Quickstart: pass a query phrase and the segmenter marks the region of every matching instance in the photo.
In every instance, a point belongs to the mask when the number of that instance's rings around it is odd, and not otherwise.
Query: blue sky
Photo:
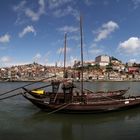
[[[80,47],[79,24],[79,16],[81,12],[83,19],[84,47],[84,59],[88,61],[90,60],[94,60],[97,55],[105,54],[111,56],[113,56],[121,60],[125,63],[129,61],[136,62],[140,63],[140,0],[19,0],[0,0],[0,67],[23,64],[33,63],[34,61],[45,65],[54,65],[56,62],[62,64],[63,58],[62,51],[63,53],[64,39],[64,33],[67,33],[67,64],[72,65],[75,60],[80,59]]]

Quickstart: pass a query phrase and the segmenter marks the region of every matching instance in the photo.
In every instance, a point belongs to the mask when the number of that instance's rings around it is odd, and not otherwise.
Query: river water
[[[53,114],[49,115],[45,112],[42,111],[36,107],[20,95],[12,98],[0,101],[0,140],[39,140],[37,139],[44,140],[104,140],[140,140],[140,108],[133,109],[119,112],[108,113],[104,114],[74,115],[62,114]],[[102,90],[113,90],[122,89],[130,87],[130,89],[127,95],[140,95],[140,82],[91,82],[89,83],[85,83],[85,88],[87,88],[95,91]],[[28,84],[27,82],[0,82],[0,94],[15,88]],[[46,83],[34,84],[35,88],[37,86],[43,85]],[[14,92],[14,94],[21,91],[21,90]],[[28,87],[31,88],[33,87]]]

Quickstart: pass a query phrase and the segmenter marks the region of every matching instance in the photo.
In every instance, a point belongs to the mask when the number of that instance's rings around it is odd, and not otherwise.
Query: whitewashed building
[[[97,64],[104,67],[105,66],[109,64],[110,62],[110,57],[106,55],[99,55],[101,56],[97,56],[95,59],[96,64]]]

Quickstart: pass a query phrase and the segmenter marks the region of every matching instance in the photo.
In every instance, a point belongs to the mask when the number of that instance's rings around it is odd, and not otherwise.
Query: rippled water
[[[53,114],[49,115],[45,112],[44,112],[37,108],[28,101],[21,96],[17,96],[6,100],[0,101],[0,140],[29,140],[27,139],[34,140],[40,139],[51,140],[89,140],[87,139],[94,140],[104,140],[102,139],[109,140],[140,140],[140,108],[120,112],[108,113],[104,114],[84,115],[79,115],[57,114]],[[92,83],[85,83],[85,88],[87,88],[95,91],[102,90],[112,90],[122,89],[130,87],[130,89],[127,95],[131,94],[132,95],[140,95],[140,82],[94,82]],[[14,88],[24,85],[29,83],[19,82],[11,82],[7,83],[1,82],[0,85],[0,94]],[[44,83],[33,85],[36,86],[43,85]],[[20,92],[21,90],[14,92],[15,93]]]

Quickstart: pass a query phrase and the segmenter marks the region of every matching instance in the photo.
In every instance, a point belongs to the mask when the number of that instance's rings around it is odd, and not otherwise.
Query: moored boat
[[[30,91],[26,92],[25,91],[22,95],[28,100],[41,109],[42,109],[48,112],[54,112],[73,113],[97,113],[113,111],[118,110],[116,111],[120,110],[132,108],[140,105],[140,96],[134,97],[124,98],[126,97],[116,99],[114,98],[108,97],[104,97],[102,93],[102,95],[95,96],[93,95],[95,94],[91,93],[86,94],[84,91],[84,94],[75,94],[73,89],[74,87],[72,83],[64,83],[62,87],[63,91],[62,89],[63,92],[53,92],[55,91],[52,87],[52,92],[48,92],[44,98],[40,98],[36,97],[31,94],[30,95]],[[118,91],[115,91],[115,93],[118,93]],[[56,88],[56,86],[53,87]],[[122,90],[123,92],[125,91],[123,90]]]
[[[88,99],[92,100],[96,99],[94,100],[108,100],[106,99],[111,98],[116,99],[123,98],[123,95],[126,94],[129,89],[129,88],[125,89],[117,90],[104,91],[100,91],[94,92],[90,90],[85,89],[84,92],[84,93],[87,97]],[[32,90],[26,89],[28,88],[23,88],[25,92],[26,92],[33,96],[34,97],[41,99],[50,96],[50,94],[54,95],[54,96],[58,95],[56,96],[62,96],[63,94],[62,90],[61,92],[59,91],[58,90],[54,92],[54,90],[51,91],[53,92],[49,92],[42,89]],[[77,88],[77,90],[73,87],[74,88],[73,93],[70,94],[74,94],[71,96],[75,96],[75,97],[79,95],[80,93],[80,92]]]
[[[124,99],[109,100],[103,101],[97,101],[95,102],[89,101],[83,97],[81,95],[81,101],[72,101],[72,100],[68,102],[51,102],[50,98],[46,98],[40,99],[28,96],[27,93],[24,93],[23,96],[35,105],[41,109],[50,113],[50,112],[55,113],[55,112],[68,113],[77,113],[75,114],[81,113],[79,114],[86,113],[102,113],[106,112],[117,111],[124,110],[137,107],[140,107],[140,96],[124,98]],[[60,101],[62,101],[61,98]],[[83,100],[85,101],[82,101]]]
[[[62,84],[62,92],[59,92],[59,84],[54,82],[53,84],[52,82],[52,92],[47,92],[43,94],[39,94],[40,98],[38,96],[37,98],[37,93],[36,91],[36,95],[31,90],[23,89],[27,92],[24,92],[22,95],[28,100],[41,109],[42,109],[50,113],[62,112],[65,113],[99,113],[106,112],[123,110],[132,108],[140,106],[140,96],[132,96],[127,98],[121,96],[124,95],[128,89],[122,90],[104,92],[102,91],[96,93],[96,94],[89,90],[85,91],[83,83],[83,49],[82,30],[82,22],[80,17],[80,23],[81,43],[81,84],[80,89],[77,93],[77,91],[73,89],[75,88],[73,84],[74,83],[70,83],[66,82]],[[65,74],[65,66],[64,68],[64,76]],[[117,99],[113,97],[115,97],[120,97]],[[42,95],[44,96],[40,96],[40,95]]]

